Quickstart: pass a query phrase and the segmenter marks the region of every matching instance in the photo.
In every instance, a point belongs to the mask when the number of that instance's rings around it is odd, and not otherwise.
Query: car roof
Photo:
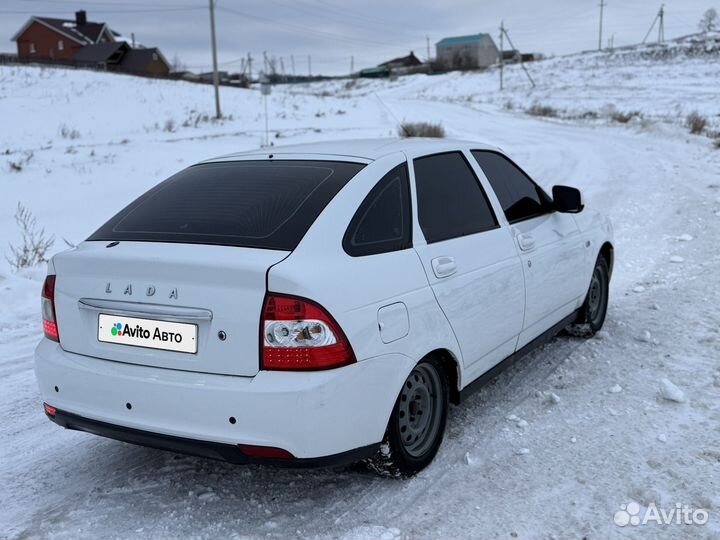
[[[478,142],[439,138],[381,138],[373,139],[336,140],[297,144],[257,149],[251,151],[234,153],[208,160],[206,162],[242,160],[250,158],[267,157],[271,155],[275,158],[290,157],[294,159],[307,159],[313,157],[326,159],[332,158],[369,161],[373,161],[389,154],[400,152],[405,152],[410,157],[422,155],[469,148],[476,149],[497,150],[497,147]]]

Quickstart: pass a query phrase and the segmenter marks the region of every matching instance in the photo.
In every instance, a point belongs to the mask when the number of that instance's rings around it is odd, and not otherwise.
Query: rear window
[[[212,163],[193,166],[178,173],[141,196],[111,219],[88,239],[92,241],[149,241],[211,244],[284,250],[293,250],[323,209],[345,184],[363,168],[364,164],[327,161],[271,161],[267,160]]]

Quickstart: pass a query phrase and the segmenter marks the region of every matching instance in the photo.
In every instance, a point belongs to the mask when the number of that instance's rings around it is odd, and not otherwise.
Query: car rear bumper
[[[359,460],[381,441],[398,392],[415,362],[403,355],[393,354],[365,360],[342,368],[316,372],[260,372],[254,377],[207,374],[128,364],[68,353],[56,343],[43,339],[36,349],[35,371],[43,400],[57,410],[53,421],[63,426],[143,445],[238,462],[255,462],[239,451],[239,444],[284,449],[295,457],[289,464],[312,466]]]
[[[372,444],[337,454],[315,458],[275,459],[261,459],[246,455],[238,445],[184,438],[139,430],[94,420],[56,409],[55,415],[45,413],[51,421],[67,429],[82,431],[129,443],[180,453],[205,457],[240,464],[267,464],[290,467],[327,467],[343,465],[359,461],[372,455],[378,450],[380,443]]]

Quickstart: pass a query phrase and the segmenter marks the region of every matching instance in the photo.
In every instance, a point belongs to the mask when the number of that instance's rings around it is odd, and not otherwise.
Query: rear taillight
[[[261,368],[265,370],[320,370],[340,367],[356,362],[354,353],[345,335],[338,324],[326,310],[312,301],[298,297],[269,293],[265,299],[261,324]]]
[[[48,275],[44,281],[41,297],[41,305],[43,324],[44,336],[53,341],[59,342],[59,333],[56,319],[55,300],[55,287],[56,275]]]

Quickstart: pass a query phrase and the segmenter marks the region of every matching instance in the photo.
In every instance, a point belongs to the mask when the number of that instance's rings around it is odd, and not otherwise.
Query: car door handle
[[[526,251],[533,249],[535,246],[535,241],[534,237],[530,234],[526,233],[521,233],[516,236],[518,244],[521,250]]]
[[[431,263],[432,265],[433,271],[436,277],[439,278],[447,277],[453,275],[457,270],[457,266],[454,257],[443,256],[432,259]]]

